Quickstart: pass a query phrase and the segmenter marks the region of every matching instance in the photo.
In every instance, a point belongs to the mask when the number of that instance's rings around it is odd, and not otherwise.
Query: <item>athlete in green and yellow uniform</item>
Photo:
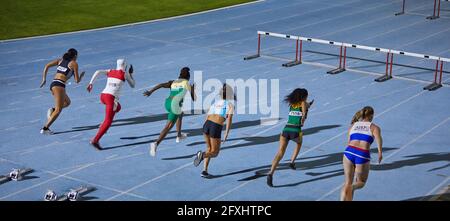
[[[194,85],[189,85],[190,74],[189,72],[190,70],[187,66],[181,69],[179,77],[177,80],[169,81],[165,83],[160,84],[151,89],[144,92],[144,96],[149,96],[155,91],[161,88],[170,88],[170,92],[169,96],[165,99],[165,108],[168,113],[168,120],[166,125],[161,132],[159,137],[156,141],[151,143],[150,148],[150,155],[155,157],[157,147],[166,136],[176,123],[177,127],[177,134],[176,143],[183,139],[188,135],[181,133],[182,117],[183,116],[182,107],[184,97],[189,90],[191,97],[195,102],[196,98],[194,91]]]
[[[303,134],[301,129],[307,117],[308,109],[312,104],[314,102],[307,103],[308,91],[302,88],[297,88],[284,99],[290,105],[289,110],[289,114],[288,121],[281,134],[279,141],[280,143],[278,152],[274,159],[272,163],[271,169],[268,174],[267,179],[267,184],[272,187],[273,174],[280,161],[284,155],[288,144],[289,140],[291,140],[297,143],[297,145],[293,153],[289,167],[295,170],[296,168],[294,163],[300,151],[302,144],[302,140]]]

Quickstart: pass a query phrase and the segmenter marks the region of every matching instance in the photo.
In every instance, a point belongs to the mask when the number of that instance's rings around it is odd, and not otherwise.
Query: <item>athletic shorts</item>
[[[218,124],[213,122],[209,120],[208,120],[204,123],[203,128],[203,133],[207,135],[212,138],[216,138],[219,139],[221,138],[221,134],[223,126],[223,125]]]
[[[283,131],[281,135],[286,138],[286,139],[291,140],[297,143],[299,143],[301,138],[302,138],[302,132]]]
[[[54,86],[62,87],[65,88],[66,86],[64,82],[60,80],[53,80],[51,84],[50,85],[50,92]]]
[[[367,150],[362,149],[357,147],[352,146],[348,146],[344,152],[345,157],[349,160],[354,164],[364,164],[370,161],[370,152]]]
[[[167,98],[165,102],[165,108],[168,113],[168,120],[172,122],[176,122],[179,116],[181,115],[182,102],[181,100],[175,108],[179,109],[177,110],[173,110],[172,103],[174,102],[173,99]]]

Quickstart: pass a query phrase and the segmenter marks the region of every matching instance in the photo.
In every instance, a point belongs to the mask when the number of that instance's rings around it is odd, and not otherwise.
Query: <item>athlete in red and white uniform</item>
[[[127,72],[127,65],[125,59],[117,59],[117,68],[114,70],[97,70],[92,77],[89,84],[87,88],[89,93],[93,87],[93,83],[99,74],[107,74],[107,83],[105,88],[102,92],[100,98],[101,102],[106,105],[106,113],[105,118],[98,131],[95,137],[89,142],[96,148],[101,150],[101,146],[99,145],[99,141],[101,138],[107,131],[111,125],[115,114],[120,111],[121,107],[120,103],[118,102],[120,93],[122,86],[126,80],[133,89],[135,85],[135,81],[132,76],[133,70],[132,65]]]

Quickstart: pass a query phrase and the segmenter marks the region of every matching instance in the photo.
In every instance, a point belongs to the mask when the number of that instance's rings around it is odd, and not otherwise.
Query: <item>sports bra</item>
[[[73,74],[73,72],[68,66],[70,62],[70,60],[63,60],[58,64],[57,69],[57,73],[64,74],[68,80]]]
[[[226,118],[229,113],[231,104],[226,100],[221,99],[216,101],[215,101],[213,105],[210,108],[208,112],[208,115],[216,114],[222,116],[220,117]]]
[[[359,121],[354,123],[350,131],[350,141],[355,140],[369,142],[367,143],[372,144],[374,140],[373,135],[371,131],[370,127],[372,123],[370,122],[363,122]]]

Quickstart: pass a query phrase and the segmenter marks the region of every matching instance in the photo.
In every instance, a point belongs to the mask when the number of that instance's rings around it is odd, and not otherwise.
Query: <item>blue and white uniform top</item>
[[[226,118],[227,116],[227,114],[232,114],[233,112],[233,104],[226,100],[220,99],[221,100],[216,100],[213,105],[212,104],[208,112],[208,115],[216,114],[222,116],[220,117]]]
[[[356,140],[360,141],[364,141],[370,144],[372,144],[374,140],[374,138],[370,128],[372,123],[371,122],[367,122],[359,121],[354,123],[350,131],[350,141]]]

